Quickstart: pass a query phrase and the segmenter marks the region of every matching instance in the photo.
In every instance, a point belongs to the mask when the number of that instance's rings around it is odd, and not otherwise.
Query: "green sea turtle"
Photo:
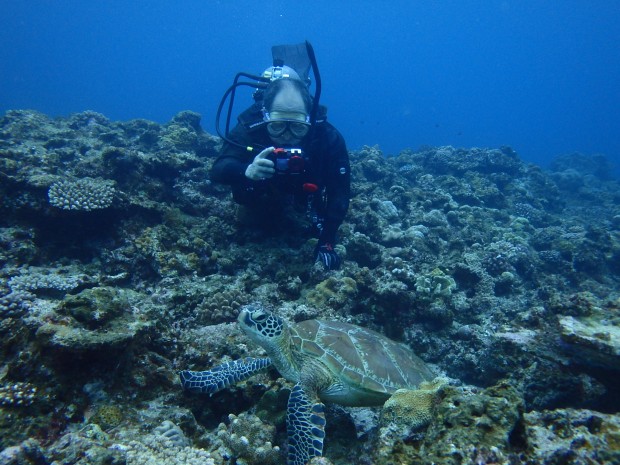
[[[248,378],[273,364],[283,377],[295,383],[289,398],[287,407],[288,463],[292,465],[304,465],[313,457],[322,455],[325,424],[324,401],[349,406],[381,406],[397,392],[399,402],[409,403],[409,409],[423,410],[412,416],[421,419],[420,423],[428,422],[431,408],[427,396],[416,397],[421,391],[415,390],[421,383],[433,380],[433,375],[424,362],[404,346],[388,339],[379,333],[354,325],[335,321],[311,320],[289,325],[282,319],[258,305],[245,306],[238,318],[238,323],[248,337],[266,350],[268,358],[248,358],[223,364],[206,371],[181,371],[180,376],[183,387],[191,391],[212,394]]]

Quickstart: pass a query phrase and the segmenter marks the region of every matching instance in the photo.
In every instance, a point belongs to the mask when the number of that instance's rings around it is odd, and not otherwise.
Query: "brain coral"
[[[106,208],[111,205],[115,192],[113,182],[108,180],[89,178],[83,178],[76,180],[65,180],[57,182],[51,185],[48,192],[48,196],[50,204],[55,207],[66,210],[75,210],[88,211]]]

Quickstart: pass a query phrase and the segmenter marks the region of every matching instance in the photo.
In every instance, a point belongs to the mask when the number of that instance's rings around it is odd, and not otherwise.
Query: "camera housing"
[[[305,169],[305,161],[303,152],[301,148],[276,148],[273,152],[273,156],[272,161],[274,162],[276,174],[285,175],[298,175],[303,173]]]

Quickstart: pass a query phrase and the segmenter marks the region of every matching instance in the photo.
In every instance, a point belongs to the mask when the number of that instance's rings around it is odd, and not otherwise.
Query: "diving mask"
[[[267,123],[267,129],[271,137],[276,138],[280,137],[288,130],[297,138],[301,139],[306,136],[310,128],[309,116],[304,113],[290,112],[285,112],[273,111],[273,112],[264,112],[264,118]]]

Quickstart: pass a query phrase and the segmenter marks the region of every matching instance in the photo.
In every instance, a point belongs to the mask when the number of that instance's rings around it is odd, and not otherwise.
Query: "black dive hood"
[[[254,99],[258,101],[262,100],[263,90],[275,79],[281,77],[282,68],[292,68],[306,85],[310,86],[309,72],[311,68],[315,81],[315,90],[310,115],[310,123],[313,128],[316,120],[321,92],[321,80],[313,48],[309,41],[304,43],[292,45],[280,45],[272,47],[273,66],[267,69],[263,75],[255,75],[243,72],[237,73],[232,84],[225,92],[220,102],[216,115],[216,133],[224,140],[229,143],[243,148],[249,151],[253,151],[255,147],[247,147],[234,141],[229,138],[230,123],[233,110],[236,91],[237,87],[246,86],[255,88]],[[221,113],[227,100],[229,101],[226,119],[225,131],[222,133],[220,126]]]

